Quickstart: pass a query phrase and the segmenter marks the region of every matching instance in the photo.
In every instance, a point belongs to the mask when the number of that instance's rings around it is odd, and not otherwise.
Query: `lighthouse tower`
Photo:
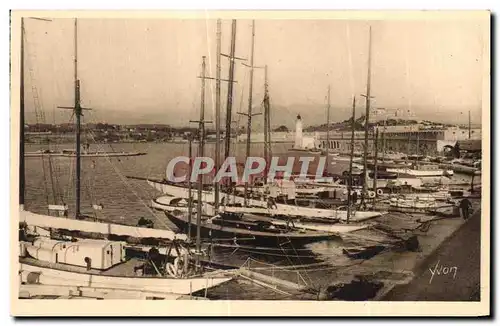
[[[297,116],[296,125],[295,136],[295,140],[294,149],[302,149],[303,147],[303,132],[302,134],[303,127],[301,118],[300,114],[298,115]]]

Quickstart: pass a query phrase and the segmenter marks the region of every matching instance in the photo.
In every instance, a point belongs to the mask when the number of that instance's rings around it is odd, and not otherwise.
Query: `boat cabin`
[[[63,241],[46,238],[39,238],[26,246],[27,253],[34,258],[51,263],[59,263],[83,267],[90,269],[106,270],[124,261],[125,261],[125,242],[102,240],[84,239],[76,241]]]
[[[68,217],[68,206],[65,204],[59,205],[49,204],[48,207],[49,215],[59,217]]]

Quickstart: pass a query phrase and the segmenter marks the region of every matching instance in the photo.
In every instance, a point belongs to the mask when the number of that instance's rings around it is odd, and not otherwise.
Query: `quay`
[[[358,301],[479,301],[479,267],[480,251],[480,223],[481,219],[480,200],[475,199],[471,202],[475,213],[466,221],[461,217],[438,219],[432,222],[428,230],[418,232],[419,249],[415,251],[399,250],[387,250],[367,259],[351,259],[342,254],[342,249],[349,246],[348,242],[328,242],[311,244],[308,248],[316,257],[315,261],[307,261],[308,264],[296,269],[281,264],[274,265],[255,260],[245,262],[245,270],[260,273],[258,282],[242,277],[208,290],[208,297],[235,300],[335,300]],[[431,216],[390,213],[378,219],[386,225],[414,225],[420,220],[431,220]],[[429,269],[435,269],[438,260],[441,273],[433,277]],[[331,296],[331,293],[343,288],[342,295]],[[457,267],[455,279],[449,271],[452,267]],[[286,288],[277,285],[287,283]],[[262,274],[270,276],[267,280]],[[301,258],[303,264],[307,258]],[[295,283],[295,288],[288,284]],[[445,268],[446,275],[441,271]],[[306,254],[301,250],[300,255]]]
[[[396,286],[381,299],[385,301],[480,301],[480,270],[476,267],[480,266],[481,246],[480,248],[481,225],[481,211],[479,211],[472,215],[470,219],[447,239],[417,267],[415,277],[408,284]],[[438,275],[434,272],[434,277],[431,282],[432,272],[438,262],[440,266],[457,268],[456,275],[451,273]]]

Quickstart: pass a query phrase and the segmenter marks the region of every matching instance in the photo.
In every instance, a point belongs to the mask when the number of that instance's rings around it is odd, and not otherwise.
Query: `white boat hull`
[[[105,287],[117,289],[180,294],[189,294],[207,288],[213,287],[231,280],[231,277],[218,277],[210,276],[188,279],[165,278],[155,277],[124,277],[82,273],[66,271],[20,263],[20,270],[21,281],[28,283],[28,276],[34,273],[39,273],[38,283],[49,285],[77,286],[90,287]]]
[[[453,205],[441,202],[438,202],[434,199],[418,199],[409,197],[404,199],[398,198],[400,199],[393,198],[390,202],[390,210],[395,210],[405,212],[418,212],[425,213],[431,210],[436,210],[441,208],[450,207]]]
[[[146,155],[146,153],[140,152],[92,152],[90,153],[81,153],[80,157],[120,157],[135,156],[139,156]],[[25,153],[25,157],[76,157],[76,153],[64,152],[28,152],[30,153]]]
[[[77,298],[86,299],[123,299],[142,300],[150,298],[161,298],[167,300],[199,300],[204,298],[195,297],[179,294],[173,294],[161,292],[144,291],[136,290],[110,288],[97,286],[92,287],[61,285],[31,284],[21,284],[19,291],[19,297],[24,298],[29,298],[41,296],[58,296],[67,299]]]
[[[347,233],[363,229],[368,227],[368,224],[359,225],[353,224],[335,224],[317,223],[298,221],[294,221],[293,226],[300,229],[309,230],[320,231],[332,233]],[[188,211],[188,207],[179,207],[161,203],[163,196],[157,199],[152,201],[151,204],[153,208],[169,212],[177,210],[184,212]],[[248,213],[259,214],[260,209],[263,215],[273,215],[267,209],[252,208],[254,209],[249,209]],[[243,207],[226,207],[222,209],[227,212],[235,212],[240,213],[247,209]],[[287,222],[279,219],[273,219],[272,223],[276,225],[287,225]],[[196,210],[193,207],[193,212]]]
[[[75,231],[98,233],[106,235],[129,236],[139,238],[153,238],[175,240],[187,240],[187,236],[183,234],[177,234],[170,230],[157,229],[107,223],[79,220],[38,214],[23,210],[20,210],[20,222],[24,222],[30,226],[36,226],[44,228],[51,228]]]
[[[396,173],[413,177],[437,177],[445,175],[443,170],[417,170],[406,168],[387,168],[387,172],[389,172]]]
[[[262,200],[248,199],[247,205],[251,207],[239,208],[240,212],[262,214],[295,216],[307,218],[318,218],[338,220],[347,220],[347,211],[343,211],[330,209],[319,209],[306,207],[302,207],[276,203],[276,208],[267,208],[267,202]],[[148,179],[148,184],[165,194],[175,197],[184,198],[189,198],[187,188],[166,184],[155,182]],[[350,221],[363,221],[383,215],[383,212],[356,212],[355,216],[351,216]],[[222,203],[239,204],[245,204],[245,198],[222,193],[220,193],[220,198]],[[201,200],[205,202],[214,203],[214,193],[211,191],[203,191]],[[193,199],[198,201],[197,193],[193,192]],[[221,209],[232,210],[231,206],[227,205]]]
[[[284,210],[278,205],[278,208],[274,209],[270,208],[248,207],[237,207],[227,206],[221,207],[221,210],[227,212],[258,214],[262,214],[274,216],[277,215],[286,215],[306,218],[327,219],[346,221],[347,219],[347,211],[320,209],[297,207],[291,207]],[[350,221],[354,222],[363,221],[383,215],[381,212],[363,212],[357,211],[350,217]]]

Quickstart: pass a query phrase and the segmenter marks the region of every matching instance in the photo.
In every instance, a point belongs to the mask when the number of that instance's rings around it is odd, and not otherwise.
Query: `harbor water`
[[[188,143],[119,143],[117,144],[92,144],[90,150],[109,151],[126,151],[147,152],[145,156],[105,158],[82,158],[81,209],[83,214],[117,222],[135,225],[141,217],[153,220],[155,228],[167,228],[176,229],[163,214],[150,208],[150,200],[161,195],[144,181],[129,179],[125,176],[146,177],[164,179],[167,162],[177,156],[188,155]],[[270,255],[241,250],[215,248],[212,253],[212,258],[216,261],[235,266],[249,265],[264,273],[317,289],[330,285],[347,273],[338,273],[345,268],[360,269],[359,262],[354,262],[342,254],[342,248],[350,244],[338,239],[332,239],[311,244],[304,248],[298,248],[294,254],[277,251]],[[46,215],[48,204],[68,204],[70,217],[75,213],[75,158],[65,157],[31,157],[25,158],[26,176],[26,190],[25,209]],[[283,295],[246,281],[237,280],[210,291],[209,296],[220,299],[285,299]],[[426,253],[385,253],[377,259],[377,268],[389,270],[412,270],[415,259],[421,259]],[[455,229],[463,222],[459,219],[443,221],[435,228],[436,236],[420,242],[429,250],[438,245],[440,239]],[[232,152],[240,159],[245,159],[245,143],[233,144]],[[274,144],[273,153],[282,153],[291,148],[292,144]],[[251,155],[263,155],[263,144],[251,144]],[[36,145],[28,144],[25,151],[36,151],[40,149],[47,149],[47,145]],[[214,152],[214,144],[205,144],[205,156],[212,156]],[[301,265],[306,266],[299,272],[281,268],[289,265]],[[72,144],[51,145],[52,150],[72,149]],[[92,209],[92,204],[100,204],[104,209],[96,211]],[[197,144],[193,144],[193,154],[196,155]],[[454,179],[465,179],[467,176],[455,176]]]

